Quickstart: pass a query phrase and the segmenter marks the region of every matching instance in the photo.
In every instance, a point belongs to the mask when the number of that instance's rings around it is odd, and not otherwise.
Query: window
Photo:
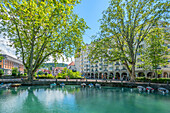
[[[113,70],[113,68],[111,67],[109,67],[109,70]]]

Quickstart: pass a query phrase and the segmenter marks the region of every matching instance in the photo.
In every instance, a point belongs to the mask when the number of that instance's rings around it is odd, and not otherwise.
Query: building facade
[[[2,54],[3,58],[0,62],[0,69],[3,69],[4,71],[4,75],[11,75],[12,73],[12,69],[14,68],[18,68],[18,71],[22,74],[24,74],[24,66],[20,60],[8,55],[4,54]]]
[[[89,48],[90,45],[87,45],[86,48],[86,50],[81,50],[80,55],[78,58],[75,58],[75,61],[80,61],[75,64],[77,69],[77,70],[81,70],[79,71],[88,78],[95,79],[101,79],[105,78],[107,79],[111,79],[126,80],[129,78],[129,74],[125,66],[118,61],[116,62],[109,63],[108,64],[107,59],[103,59],[101,58],[97,60],[96,60],[92,63],[91,63],[89,58],[88,57],[89,52],[90,52],[88,48]],[[136,66],[136,77],[151,77],[154,72],[148,70],[146,71],[141,67],[137,65]],[[167,65],[163,67],[160,67],[157,69],[162,71],[162,74],[158,76],[161,77],[170,78],[170,57],[168,57],[168,65]],[[146,45],[143,41],[140,45],[140,47],[145,47]],[[166,45],[170,51],[170,42],[167,42],[167,45]],[[137,59],[140,58],[140,54],[137,54]],[[137,64],[142,62],[139,60],[137,60]],[[93,59],[92,57],[91,59]]]

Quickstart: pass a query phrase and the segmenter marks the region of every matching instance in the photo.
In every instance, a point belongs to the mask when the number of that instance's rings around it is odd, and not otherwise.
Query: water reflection
[[[11,88],[13,89],[5,90],[0,90],[0,112],[11,113],[58,113],[56,112],[63,113],[109,113],[113,112],[130,113],[136,112],[141,113],[147,112],[151,113],[170,112],[169,108],[170,104],[170,96],[168,95],[162,95],[158,93],[152,93],[148,94],[147,92],[140,92],[136,89],[132,89],[134,90],[132,92],[130,88],[124,88],[104,87],[100,88],[102,89],[94,88],[81,88],[78,86],[67,86],[62,88],[60,87],[48,88],[50,87],[21,87],[17,89]]]

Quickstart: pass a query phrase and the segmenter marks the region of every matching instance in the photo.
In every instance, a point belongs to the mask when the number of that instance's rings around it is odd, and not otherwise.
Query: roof
[[[68,63],[68,66],[74,66],[76,64],[72,61],[69,65]]]
[[[57,69],[62,70],[66,67],[57,67],[53,70],[57,70],[55,69],[59,70]]]

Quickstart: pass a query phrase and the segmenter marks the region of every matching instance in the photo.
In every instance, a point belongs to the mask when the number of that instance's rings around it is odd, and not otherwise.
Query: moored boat
[[[82,82],[81,87],[85,87],[86,85],[87,84],[83,83]]]
[[[141,86],[137,86],[137,87],[141,93],[141,91],[146,91],[145,87]]]
[[[51,84],[50,85],[51,88],[56,86],[56,83],[53,83]]]
[[[96,83],[95,86],[97,88],[101,88],[101,85]]]
[[[162,93],[170,93],[168,92],[170,91],[165,88],[160,87],[159,89],[158,87],[158,91]]]
[[[91,82],[89,85],[89,89],[90,88],[94,86]]]
[[[61,83],[60,86],[63,87],[66,85],[63,83]]]
[[[154,92],[154,89],[151,87],[146,87],[146,91],[150,92]]]

